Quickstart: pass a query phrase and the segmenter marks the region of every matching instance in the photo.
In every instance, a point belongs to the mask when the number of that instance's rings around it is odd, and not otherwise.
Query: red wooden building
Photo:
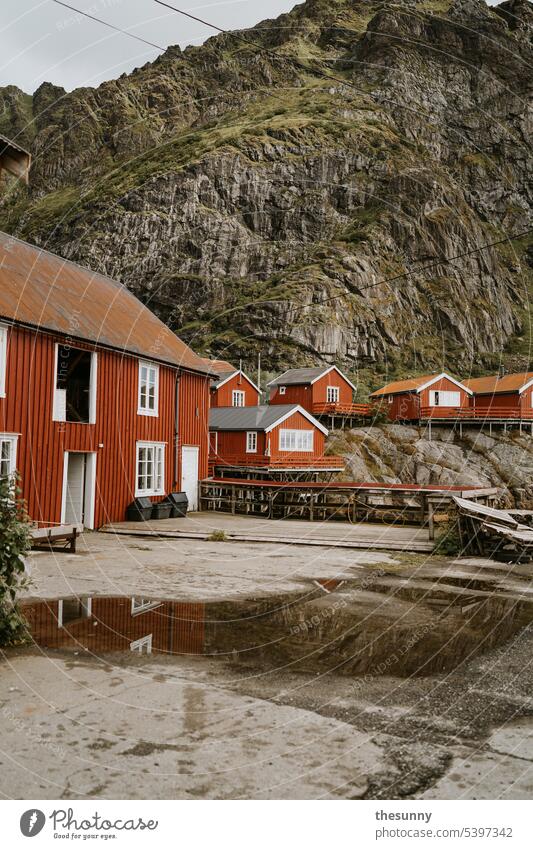
[[[401,420],[410,421],[457,417],[461,412],[469,409],[471,404],[472,390],[467,386],[446,373],[427,375],[394,382],[387,385],[371,394],[370,398],[385,405],[389,419],[395,421]]]
[[[257,406],[260,401],[260,390],[256,385],[241,369],[237,369],[229,362],[218,360],[211,360],[204,358],[203,363],[216,375],[211,379],[210,396],[210,407],[230,407]]]
[[[533,420],[533,371],[503,375],[495,375],[467,380],[465,384],[473,394],[473,413],[476,419],[487,418],[493,420],[500,419]]]
[[[211,408],[209,421],[210,437],[210,466],[217,475],[227,472],[233,474],[237,471],[252,472],[256,475],[261,474],[304,472],[311,473],[340,471],[344,465],[341,457],[324,456],[327,429],[306,410],[297,404],[267,405],[243,408]]]
[[[316,416],[331,416],[354,417],[368,415],[368,404],[354,404],[353,399],[356,388],[346,376],[335,366],[326,367],[290,369],[269,382],[270,392],[269,404],[281,404],[296,403]]]
[[[208,473],[209,372],[204,362],[121,284],[0,232],[0,475],[18,470],[30,517],[43,525],[73,523],[94,529],[109,521],[124,520],[127,505],[141,494],[157,500],[173,490],[186,490],[192,510],[197,506],[198,482]]]

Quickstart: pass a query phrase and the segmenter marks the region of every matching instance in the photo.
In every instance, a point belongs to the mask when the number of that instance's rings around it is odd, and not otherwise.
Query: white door
[[[66,468],[66,483],[64,513],[64,522],[67,524],[84,525],[84,519],[86,455],[82,453],[77,453],[67,452]]]
[[[198,505],[199,455],[199,447],[195,446],[183,446],[182,451],[182,467],[181,490],[187,494],[188,500],[188,509],[191,511],[198,511]]]
[[[79,526],[81,531],[84,527],[94,529],[96,482],[96,453],[65,452],[64,459],[63,497],[61,521],[64,524],[74,524]]]

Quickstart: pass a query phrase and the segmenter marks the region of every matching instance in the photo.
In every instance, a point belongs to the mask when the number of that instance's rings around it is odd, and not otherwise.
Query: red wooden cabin
[[[0,474],[10,474],[18,470],[30,517],[42,525],[70,523],[96,528],[109,521],[124,520],[126,508],[135,497],[143,495],[158,500],[174,489],[187,491],[192,509],[197,505],[198,481],[208,473],[208,451],[209,371],[203,362],[121,284],[0,232]]]
[[[507,420],[511,419],[524,420],[522,419],[533,420],[533,371],[503,375],[495,375],[467,380],[465,384],[473,393],[473,414],[476,419],[488,418],[492,420],[498,419]]]
[[[268,472],[281,471],[340,471],[343,467],[343,458],[324,456],[327,429],[306,410],[295,404],[267,405],[244,408],[215,408],[211,410],[209,419],[210,441],[210,465],[218,473],[224,470],[248,470]]]
[[[280,376],[269,382],[270,392],[269,404],[281,404],[296,403],[314,415],[339,415],[354,416],[366,414],[369,405],[354,404],[353,399],[356,388],[346,376],[335,366],[325,367],[289,369]]]
[[[385,405],[389,420],[393,421],[404,420],[408,421],[455,418],[470,409],[472,390],[444,372],[434,375],[427,375],[394,382],[372,393],[369,398]]]
[[[211,379],[210,400],[211,407],[224,407],[231,406],[235,407],[252,406],[258,406],[260,399],[260,390],[246,374],[241,369],[237,369],[229,362],[218,360],[211,360],[204,358],[203,362],[216,375]]]

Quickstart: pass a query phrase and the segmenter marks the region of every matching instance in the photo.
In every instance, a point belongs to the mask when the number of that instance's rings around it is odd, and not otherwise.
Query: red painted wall
[[[430,406],[430,392],[442,390],[447,391],[460,391],[460,407],[468,407],[470,404],[470,396],[465,390],[461,389],[448,378],[443,378],[420,392],[410,392],[398,393],[391,396],[392,402],[388,403],[387,396],[377,401],[382,403],[387,411],[390,420],[402,420],[415,419],[419,418],[421,408]]]
[[[314,459],[323,456],[325,445],[325,435],[305,418],[301,413],[298,412],[292,415],[281,424],[268,433],[258,432],[257,441],[257,452],[246,454],[246,432],[240,431],[218,431],[217,454],[216,458],[211,454],[211,461],[222,462],[238,462],[243,465],[253,465],[255,458],[265,454],[269,448],[271,459],[293,458],[308,461],[311,466]],[[279,450],[279,432],[282,429],[314,430],[314,452],[288,452]]]
[[[176,465],[173,447],[175,440],[175,386],[177,370],[160,365],[159,378],[159,416],[155,417],[137,415],[138,385],[138,359],[110,351],[97,350],[97,396],[95,424],[62,423],[52,421],[55,374],[55,343],[66,341],[60,337],[14,327],[9,332],[6,383],[6,398],[0,399],[0,433],[18,434],[17,466],[22,478],[21,484],[30,517],[44,526],[61,522],[64,451],[96,452],[96,485],[95,526],[124,519],[126,507],[135,498],[136,442],[141,440],[166,442],[165,492],[175,488]],[[182,443],[200,445],[200,477],[207,476],[207,437],[208,389],[205,377],[185,373],[181,376],[180,411],[180,436]],[[70,341],[71,347],[94,350],[90,345]],[[177,480],[182,476],[178,461]]]
[[[532,406],[531,402],[532,398],[532,391],[529,389],[520,395],[517,391],[492,395],[475,395],[474,405],[477,410],[494,410],[498,408],[502,408],[506,410],[512,409],[531,410]]]
[[[278,385],[270,389],[270,404],[285,404],[296,403],[312,413],[313,404],[327,403],[327,386],[339,386],[339,404],[352,404],[353,396],[352,388],[345,378],[336,371],[332,371],[320,378],[311,385],[289,385],[285,387],[285,394],[280,394]]]
[[[259,405],[259,393],[251,384],[245,375],[240,374],[236,374],[229,380],[219,390],[211,389],[211,407],[224,407],[233,406],[232,401],[232,394],[233,390],[245,391],[245,401],[244,406],[255,406]]]

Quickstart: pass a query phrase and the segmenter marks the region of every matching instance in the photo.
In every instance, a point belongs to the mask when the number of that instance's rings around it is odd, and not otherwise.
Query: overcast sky
[[[0,0],[2,15],[0,26],[0,85],[15,84],[30,94],[45,80],[71,89],[83,85],[93,86],[154,59],[161,52],[76,14],[51,0]],[[215,33],[208,28],[162,7],[152,0],[65,0],[68,4],[160,46],[198,44]],[[227,29],[248,27],[266,18],[274,17],[296,5],[296,0],[168,0],[171,4]]]
[[[30,94],[45,80],[70,89],[83,85],[94,86],[105,80],[116,77],[155,58],[161,51],[85,18],[51,0],[0,0],[2,15],[0,26],[0,85],[15,84]],[[198,44],[215,33],[211,29],[158,5],[154,0],[64,0],[67,4],[130,32],[162,48],[177,44],[182,48],[190,44]],[[245,28],[289,10],[296,4],[297,0],[167,0],[170,4],[203,18],[225,29]],[[488,0],[493,4],[500,0]]]

